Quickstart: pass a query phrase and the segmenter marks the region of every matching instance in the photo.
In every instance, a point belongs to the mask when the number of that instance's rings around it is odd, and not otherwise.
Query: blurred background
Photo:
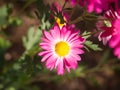
[[[113,55],[112,51],[113,50],[108,47],[103,46],[102,43],[97,40],[99,39],[95,37],[91,37],[88,39],[93,40],[95,44],[99,44],[99,46],[104,50],[100,51],[96,51],[96,52],[92,50],[89,51],[85,50],[85,54],[81,56],[83,60],[79,62],[79,65],[76,71],[72,70],[70,74],[69,73],[65,73],[65,75],[61,76],[57,75],[55,70],[51,71],[50,71],[46,69],[44,63],[40,62],[41,58],[37,55],[41,50],[39,46],[40,41],[41,31],[42,30],[46,29],[47,30],[51,27],[51,23],[49,19],[50,13],[49,15],[49,10],[50,6],[53,2],[57,2],[58,4],[62,6],[64,4],[64,0],[0,0],[0,90],[120,90],[119,84],[120,82],[120,61]],[[93,23],[97,22],[95,21],[91,20],[87,22],[83,21],[76,23],[76,27],[81,28],[81,32],[85,30],[90,31],[94,29]],[[71,20],[78,17],[81,13],[78,12],[78,10],[82,10],[78,7],[75,12]],[[66,8],[70,8],[70,4],[66,4]],[[71,13],[70,10],[69,13]]]

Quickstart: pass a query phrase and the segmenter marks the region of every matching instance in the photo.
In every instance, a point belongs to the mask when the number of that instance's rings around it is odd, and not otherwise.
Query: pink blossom
[[[113,22],[114,32],[109,42],[109,46],[114,49],[114,55],[116,55],[120,60],[120,18],[118,19],[117,19]]]
[[[60,75],[64,74],[64,73],[66,69],[69,73],[71,68],[75,70],[76,69],[78,64],[77,65],[77,61],[80,61],[81,59],[81,57],[79,55],[84,53],[83,49],[82,51],[84,39],[80,36],[78,35],[79,31],[80,30],[75,30],[74,27],[66,25],[64,25],[61,29],[58,25],[54,25],[54,26],[51,30],[50,28],[50,32],[44,31],[43,32],[42,42],[40,43],[40,47],[44,50],[39,53],[40,54],[38,55],[43,57],[41,61],[42,62],[46,62],[46,67],[51,70],[55,68],[57,71],[58,75]]]
[[[109,9],[110,8],[112,3],[114,3],[116,9],[118,9],[118,0],[78,0],[78,3],[81,7],[82,6],[87,7],[87,11],[90,13],[94,11],[97,13],[100,13]],[[77,1],[77,0],[68,0],[66,1],[70,1],[71,5],[74,6],[76,5]]]
[[[112,49],[113,47],[114,55],[117,56],[120,60],[120,16],[116,11],[111,10],[107,11],[105,16],[109,19],[111,20],[109,22],[112,24],[109,26],[105,26],[102,28],[104,31],[100,33],[99,38],[99,39],[103,40],[104,45],[105,44],[108,42],[109,45]]]

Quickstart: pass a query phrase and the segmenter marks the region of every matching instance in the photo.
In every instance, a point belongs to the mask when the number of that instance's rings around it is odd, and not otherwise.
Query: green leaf
[[[10,17],[8,21],[9,23],[10,24],[14,26],[18,26],[22,24],[22,19],[21,19],[18,17]]]
[[[78,65],[80,66],[77,68],[75,72],[76,76],[84,77],[85,75],[84,71],[86,67],[82,65]]]
[[[8,49],[11,45],[11,43],[7,40],[3,39],[5,38],[0,37],[0,53],[2,53]]]
[[[86,39],[90,37],[91,36],[91,32],[84,31],[82,34],[82,36]]]
[[[46,16],[44,14],[41,20],[40,30],[41,29],[42,30],[49,29],[51,25],[49,21],[44,19],[46,19]]]
[[[30,27],[28,31],[28,33],[26,37],[23,37],[22,41],[23,39],[23,44],[26,50],[27,51],[28,51],[35,47],[35,45],[39,43],[41,34],[41,32],[38,28],[36,31],[34,27]]]
[[[11,45],[11,43],[7,40],[3,39],[5,38],[0,37],[0,68],[2,68],[6,63],[4,56],[4,55],[6,51]]]
[[[7,18],[8,14],[7,9],[7,5],[3,5],[5,6],[0,7],[0,26],[1,26],[7,23]]]
[[[93,44],[93,42],[91,41],[86,41],[84,44],[89,48],[95,51],[101,51],[102,50],[97,44]]]
[[[0,7],[0,29],[2,29],[6,28],[9,24],[8,20],[10,16],[10,15],[12,12],[12,4],[6,4]]]

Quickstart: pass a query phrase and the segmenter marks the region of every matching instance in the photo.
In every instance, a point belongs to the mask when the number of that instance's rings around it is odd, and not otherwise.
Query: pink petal
[[[47,45],[41,45],[41,48],[45,50],[51,50],[52,49],[51,46]]]
[[[43,42],[50,43],[50,40],[49,40],[44,37],[41,38],[41,39]]]
[[[64,60],[60,59],[57,67],[57,74],[59,75],[63,75],[64,73],[64,66],[63,61]]]
[[[70,57],[71,58],[75,59],[73,60],[81,61],[81,57],[79,55],[75,54],[72,54],[71,52]]]
[[[79,43],[74,43],[76,44],[71,44],[71,48],[83,48],[84,46],[83,45]]]
[[[69,37],[71,33],[72,32],[68,31],[62,35],[65,37],[63,38],[66,42]]]
[[[65,36],[67,31],[65,26],[64,25],[61,31],[61,36],[60,36],[62,40],[63,40]]]
[[[53,53],[49,53],[45,55],[44,55],[42,59],[41,58],[41,62],[43,62],[47,60],[52,54]]]
[[[83,50],[76,48],[72,48],[72,51],[71,52],[75,54],[83,54],[85,52]]]
[[[114,53],[116,56],[120,55],[120,47],[116,47],[118,48],[115,48]]]
[[[55,38],[60,38],[60,29],[58,25],[56,25],[55,27],[54,25],[54,30],[52,30],[50,31],[52,36]]]
[[[53,55],[52,55],[47,59],[46,63],[46,67],[49,69],[53,69],[53,68],[55,65],[56,61],[56,57]]]
[[[79,40],[79,37],[77,36],[68,41],[70,42],[70,43],[76,40]]]
[[[53,41],[53,37],[46,31],[43,31],[43,34],[48,40]]]
[[[101,8],[97,8],[96,6],[95,10],[97,13],[101,13],[102,11],[102,9]]]
[[[43,56],[51,52],[52,51],[43,51],[38,53],[39,56]]]
[[[67,66],[70,68],[70,67],[74,69],[78,68],[77,67],[77,61],[74,59],[70,57],[68,57],[65,59],[66,65]]]
[[[91,4],[87,6],[89,7],[87,9],[90,14],[94,9],[94,6],[95,5]]]
[[[79,44],[84,43],[78,40],[75,40],[69,43],[72,45],[76,44],[74,45],[81,45]]]
[[[71,34],[67,40],[68,41],[69,41],[73,38],[77,36],[75,35],[79,34],[77,33],[78,34],[74,33],[72,34]]]
[[[113,48],[120,42],[120,38],[119,35],[114,35],[111,39],[109,43],[109,45],[112,49]]]

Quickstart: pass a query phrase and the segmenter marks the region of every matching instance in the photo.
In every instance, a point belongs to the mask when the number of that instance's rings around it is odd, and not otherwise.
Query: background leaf
[[[101,51],[102,49],[97,45],[99,44],[94,44],[92,43],[94,42],[90,41],[87,40],[84,44],[89,48],[92,50],[97,51]]]

